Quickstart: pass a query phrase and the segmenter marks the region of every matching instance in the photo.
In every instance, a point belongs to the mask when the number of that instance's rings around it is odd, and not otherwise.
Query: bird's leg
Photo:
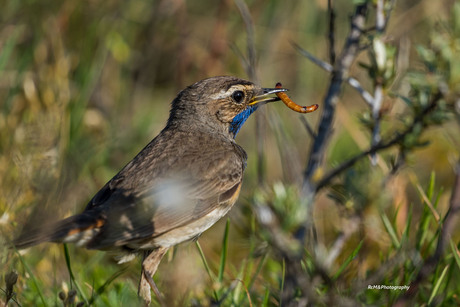
[[[152,289],[157,297],[159,302],[161,306],[166,306],[163,301],[161,294],[153,280],[153,277],[163,256],[164,256],[168,249],[168,248],[161,247],[151,251],[145,251],[143,256],[142,269],[141,277],[138,290],[138,295],[143,299],[147,306],[151,303],[151,298],[150,289]]]

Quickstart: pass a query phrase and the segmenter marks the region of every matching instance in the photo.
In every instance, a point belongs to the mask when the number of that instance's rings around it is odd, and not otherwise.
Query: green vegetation
[[[299,306],[308,305],[351,306],[364,305],[387,306],[460,306],[460,239],[458,221],[460,198],[460,133],[460,3],[453,1],[212,1],[57,1],[5,1],[0,12],[0,247],[0,305],[7,301],[10,306],[130,306],[138,303],[137,285],[140,274],[140,259],[119,266],[110,253],[90,251],[70,245],[43,244],[24,251],[6,248],[22,229],[82,211],[88,200],[166,124],[170,102],[180,89],[200,79],[215,75],[233,75],[257,80],[263,87],[273,87],[278,80],[290,89],[289,96],[300,105],[320,104],[318,112],[300,116],[280,103],[264,106],[245,125],[236,140],[248,151],[249,161],[240,198],[230,215],[201,236],[197,243],[184,244],[167,253],[154,279],[171,306]],[[335,99],[327,106],[332,70],[345,72]],[[350,49],[346,49],[351,30],[350,19],[363,25]],[[350,69],[340,66],[344,49],[351,53],[357,46]],[[310,154],[313,143],[323,148],[317,165]],[[323,111],[333,110],[331,125],[326,127]],[[326,134],[318,133],[321,124]],[[334,14],[327,7],[331,2]]]

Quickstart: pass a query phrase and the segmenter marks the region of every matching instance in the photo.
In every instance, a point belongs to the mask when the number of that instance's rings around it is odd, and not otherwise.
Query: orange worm
[[[316,104],[309,106],[301,106],[292,101],[285,92],[280,92],[276,93],[277,97],[280,98],[287,107],[297,112],[302,113],[309,113],[314,111],[318,109],[318,104]],[[282,84],[278,82],[275,87],[278,88],[282,88]]]

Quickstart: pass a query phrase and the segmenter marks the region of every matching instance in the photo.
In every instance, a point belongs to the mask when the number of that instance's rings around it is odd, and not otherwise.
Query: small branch
[[[328,72],[333,72],[333,67],[332,65],[317,58],[312,54],[295,43],[291,42],[291,43],[296,50],[308,59],[321,68]],[[359,92],[362,97],[369,106],[372,106],[374,99],[371,94],[364,89],[361,85],[358,80],[352,77],[347,77],[346,81],[350,86]]]
[[[449,208],[444,219],[444,222],[442,226],[441,233],[434,256],[435,259],[439,259],[441,257],[444,250],[452,234],[454,227],[458,224],[454,222],[456,216],[460,211],[460,162],[458,162],[454,170],[456,175],[454,184],[452,190],[451,198],[449,204]]]
[[[313,139],[317,138],[316,137],[316,135],[312,128],[308,122],[305,118],[306,117],[300,116],[300,119],[305,128],[309,134],[312,138]]]
[[[380,130],[381,118],[380,112],[383,98],[383,90],[382,85],[379,81],[375,86],[374,93],[374,99],[372,105],[372,116],[374,120],[374,126],[372,132],[371,141],[371,145],[373,146],[379,143],[381,140]],[[371,162],[374,167],[377,163],[377,157],[375,154],[371,154]]]
[[[366,103],[370,106],[372,106],[374,102],[374,97],[372,97],[372,95],[364,89],[362,87],[358,80],[352,77],[350,77],[346,80],[349,85],[359,92],[359,93]]]
[[[333,70],[333,66],[330,64],[319,59],[309,52],[301,47],[297,44],[293,42],[291,42],[291,45],[300,53],[305,57],[311,61],[315,64],[328,72],[332,72]]]
[[[332,65],[334,65],[336,59],[335,46],[335,12],[332,6],[332,0],[328,0],[329,23],[329,30],[328,34],[329,46],[329,60]]]
[[[316,187],[316,191],[318,191],[325,186],[335,177],[347,169],[353,166],[357,162],[361,159],[369,155],[388,148],[397,144],[401,142],[406,136],[412,132],[417,124],[423,123],[425,116],[432,112],[436,107],[439,101],[443,96],[439,92],[435,94],[430,103],[422,112],[415,117],[411,125],[407,129],[402,132],[398,134],[392,139],[385,142],[381,141],[373,146],[369,149],[365,151],[358,154],[352,158],[344,162],[336,168],[327,174],[317,183]]]
[[[383,97],[383,86],[381,78],[378,74],[374,81],[375,82],[374,91],[374,100],[372,104],[372,115],[374,122],[374,126],[372,131],[371,142],[372,146],[379,143],[381,139],[380,132],[381,114],[380,114]],[[386,25],[384,10],[384,0],[377,0],[376,7],[376,22],[375,26],[377,34],[375,39],[381,42],[382,35]],[[373,51],[377,59],[377,67],[378,71],[382,71],[385,69],[386,61],[386,53],[385,46],[381,43],[377,45],[374,44],[374,49]],[[377,163],[377,157],[375,154],[371,154],[371,162],[374,167]],[[375,46],[379,46],[378,48]]]
[[[356,58],[358,53],[360,41],[363,33],[362,30],[364,27],[367,14],[367,1],[365,3],[357,6],[351,22],[351,30],[346,42],[343,50],[336,64],[325,100],[323,111],[319,126],[317,137],[314,142],[310,152],[308,164],[304,172],[304,182],[302,190],[303,196],[308,199],[313,197],[312,193],[316,190],[315,185],[312,179],[317,169],[320,167],[326,146],[330,137],[335,112],[335,108],[342,86],[343,81],[347,79],[350,67]]]
[[[386,21],[384,11],[384,0],[377,0],[376,7],[376,32],[377,30],[378,34],[382,34],[384,32],[386,25]]]

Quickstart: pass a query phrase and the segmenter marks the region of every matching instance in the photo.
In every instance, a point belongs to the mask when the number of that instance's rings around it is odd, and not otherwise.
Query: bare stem
[[[374,97],[372,105],[372,116],[374,120],[374,126],[372,132],[371,145],[373,146],[379,143],[381,140],[380,130],[381,118],[380,112],[383,98],[383,89],[382,85],[379,81],[375,86],[374,91]],[[371,161],[372,165],[377,165],[377,156],[373,153],[371,156]]]
[[[383,98],[383,87],[381,79],[378,75],[375,81],[374,94],[374,99],[372,105],[372,116],[374,120],[374,125],[372,133],[371,142],[371,146],[379,143],[381,139],[380,132],[380,128],[381,116],[380,112]],[[376,31],[378,36],[377,39],[381,39],[380,36],[382,35],[386,25],[384,10],[384,0],[377,0],[376,7]],[[377,157],[374,153],[371,156],[371,163],[376,166],[377,163]],[[384,46],[383,50],[375,51],[380,53],[385,54]],[[384,67],[379,67],[379,64],[385,64],[383,63],[378,63],[378,69],[384,69]],[[386,60],[384,57],[384,63]]]
[[[329,30],[328,34],[329,46],[329,60],[332,65],[334,65],[336,59],[335,46],[335,12],[333,8],[332,0],[328,0],[329,23]]]
[[[359,51],[360,41],[362,36],[368,9],[367,2],[357,6],[351,21],[351,30],[341,54],[332,73],[332,77],[330,82],[329,87],[325,100],[322,116],[320,122],[317,136],[312,146],[307,167],[304,173],[304,182],[302,190],[303,196],[308,199],[313,197],[312,193],[316,190],[315,185],[312,179],[315,173],[321,165],[328,140],[331,134],[335,111],[338,98],[342,87],[342,83],[348,78],[349,69],[356,58]]]

